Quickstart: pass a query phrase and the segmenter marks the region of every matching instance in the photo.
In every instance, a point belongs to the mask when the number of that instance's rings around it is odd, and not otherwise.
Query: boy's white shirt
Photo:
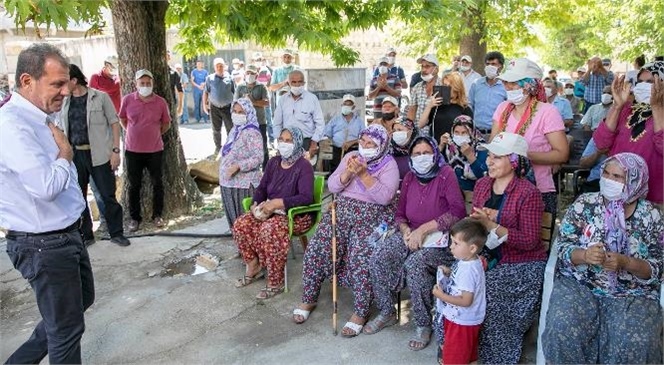
[[[439,311],[442,304],[442,315],[448,320],[457,324],[468,326],[482,324],[485,317],[486,307],[485,282],[485,275],[483,266],[478,257],[477,259],[468,261],[459,261],[452,267],[452,271],[446,287],[443,291],[452,296],[461,296],[462,291],[473,292],[473,303],[468,307],[462,307],[443,302],[439,299],[437,301],[437,308]]]

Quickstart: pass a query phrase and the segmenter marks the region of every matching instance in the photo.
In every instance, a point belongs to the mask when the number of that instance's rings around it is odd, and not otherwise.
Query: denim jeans
[[[71,232],[36,236],[7,236],[7,253],[13,265],[30,284],[35,293],[37,305],[42,318],[28,340],[7,359],[6,364],[37,364],[48,354],[50,364],[81,364],[80,341],[84,331],[84,312],[94,301],[94,283],[89,256],[80,232],[75,230]]]
[[[206,122],[209,120],[208,114],[205,113],[202,109],[202,104],[201,106],[203,91],[195,87],[193,88],[194,106],[194,119],[198,122],[202,120]]]
[[[180,123],[182,124],[187,123],[189,118],[188,102],[189,94],[192,92],[190,91],[185,90],[183,93],[183,113],[181,117],[180,118]]]

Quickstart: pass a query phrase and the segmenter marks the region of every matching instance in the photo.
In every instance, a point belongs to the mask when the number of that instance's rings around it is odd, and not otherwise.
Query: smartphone
[[[442,85],[440,86],[434,86],[433,89],[433,94],[437,93],[437,97],[441,97],[442,99],[442,104],[447,105],[451,104],[451,87],[449,86]]]

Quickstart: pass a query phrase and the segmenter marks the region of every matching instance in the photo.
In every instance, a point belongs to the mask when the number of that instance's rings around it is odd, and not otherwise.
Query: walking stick
[[[336,223],[336,203],[334,200],[331,205],[332,234],[332,263],[333,267],[332,288],[332,292],[333,310],[332,319],[333,335],[336,336],[337,334],[337,279],[336,264],[337,258]]]

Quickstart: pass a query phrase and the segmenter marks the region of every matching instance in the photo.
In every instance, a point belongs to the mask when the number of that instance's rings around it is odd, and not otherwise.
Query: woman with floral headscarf
[[[269,160],[262,178],[253,195],[253,201],[250,212],[243,214],[235,223],[233,235],[246,265],[245,275],[235,283],[238,288],[246,286],[263,277],[262,268],[267,268],[267,284],[257,295],[256,299],[268,299],[283,292],[284,288],[284,269],[290,244],[288,220],[285,214],[289,208],[312,204],[314,177],[312,166],[304,156],[303,139],[302,132],[297,128],[283,128],[278,138],[278,147],[280,154]],[[312,225],[312,217],[308,214],[295,216],[294,234],[305,231]],[[262,143],[262,138],[256,138],[257,143]],[[259,156],[262,160],[262,151]]]
[[[664,237],[664,224],[660,212],[647,199],[649,174],[645,160],[634,153],[620,153],[608,158],[603,164],[600,182],[600,192],[583,194],[569,207],[561,225],[557,240],[558,258],[557,272],[549,305],[543,337],[543,348],[547,363],[563,363],[662,364],[662,310],[659,304],[662,272],[664,268],[662,245]]]
[[[409,158],[410,160],[409,148],[413,140],[419,135],[415,127],[413,121],[403,117],[395,122],[392,127],[392,137],[390,143],[390,153],[394,158],[399,169],[399,174],[401,181],[410,170],[409,167]]]
[[[460,115],[454,119],[451,130],[453,135],[447,133],[440,137],[441,142],[440,146],[446,161],[454,170],[460,186],[462,190],[469,191],[473,191],[476,180],[484,176],[487,170],[486,162],[487,152],[483,150],[478,150],[478,145],[485,142],[484,138],[480,132],[475,130],[473,121],[471,117],[464,115]]]
[[[374,229],[383,222],[390,223],[393,216],[392,202],[399,185],[398,169],[393,157],[388,154],[390,140],[387,130],[379,124],[372,124],[360,133],[359,150],[348,153],[328,180],[329,191],[335,194],[336,214],[337,273],[340,284],[352,289],[354,296],[354,313],[342,330],[342,337],[353,337],[359,334],[369,314],[372,292],[368,266],[368,262],[373,249],[368,240]],[[297,323],[304,323],[316,305],[322,284],[327,279],[332,277],[331,246],[332,241],[331,212],[328,211],[323,217],[305,253],[303,265],[303,288],[302,303],[293,311],[293,320]]]
[[[223,206],[228,224],[231,231],[236,220],[243,213],[242,200],[252,195],[254,189],[260,181],[261,175],[260,168],[263,156],[263,146],[261,140],[257,138],[260,134],[259,125],[254,107],[249,99],[239,99],[233,104],[231,117],[233,126],[221,151],[221,158],[219,168],[219,181]]]
[[[409,149],[409,160],[410,170],[403,180],[395,220],[396,230],[376,246],[370,261],[370,269],[375,302],[380,311],[379,315],[366,325],[363,331],[367,334],[373,334],[388,326],[396,324],[396,314],[394,306],[396,294],[407,286],[410,290],[413,316],[416,327],[415,332],[408,345],[411,350],[421,350],[428,345],[432,331],[432,322],[430,313],[433,306],[431,290],[435,283],[437,266],[442,265],[451,265],[454,259],[448,248],[438,244],[454,223],[466,216],[464,199],[459,188],[455,174],[451,167],[445,164],[434,138],[421,136],[415,139]]]
[[[507,100],[499,105],[494,113],[491,139],[500,132],[514,133],[523,136],[528,143],[528,158],[532,164],[537,187],[542,194],[545,204],[545,211],[555,214],[557,205],[557,195],[553,179],[552,168],[566,162],[569,156],[569,147],[562,118],[555,106],[546,102],[546,95],[541,80],[543,72],[537,64],[525,58],[512,59],[507,63],[505,72],[497,77],[502,80],[507,93]]]
[[[622,152],[631,152],[639,155],[645,160],[650,173],[649,190],[646,198],[661,207],[664,203],[664,158],[664,61],[657,61],[643,66],[637,76],[638,80],[633,89],[635,103],[629,102],[631,84],[625,80],[624,76],[616,78],[612,84],[613,104],[604,122],[600,124],[593,136],[598,149],[609,149],[609,156]]]

